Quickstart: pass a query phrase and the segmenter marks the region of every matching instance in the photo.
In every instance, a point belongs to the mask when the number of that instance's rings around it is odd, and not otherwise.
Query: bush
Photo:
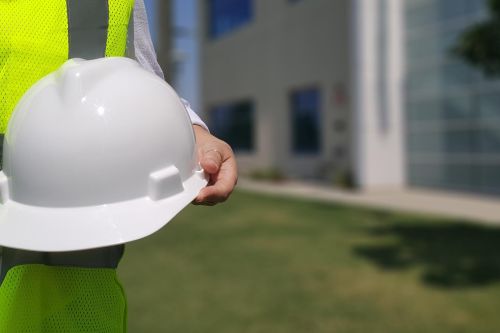
[[[267,169],[257,169],[250,172],[249,175],[250,178],[256,180],[262,180],[279,182],[280,181],[284,181],[286,178],[283,172],[280,170],[276,168],[271,168]]]

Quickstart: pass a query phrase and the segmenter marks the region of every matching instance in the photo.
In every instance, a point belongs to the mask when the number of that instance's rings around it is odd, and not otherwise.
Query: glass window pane
[[[493,125],[491,128],[486,127],[486,126],[475,132],[478,142],[478,146],[475,150],[479,153],[490,154],[496,154],[500,156],[500,126],[496,127],[496,129]],[[500,169],[498,171],[500,174]]]
[[[447,163],[443,165],[445,178],[444,180],[445,188],[460,190],[471,190],[479,184],[473,184],[472,173],[472,168],[471,164],[467,163]]]
[[[486,120],[495,120],[500,121],[500,92],[496,91],[491,93],[485,93],[478,96],[479,102],[478,100],[479,106],[479,111],[481,119]]]
[[[235,151],[252,151],[254,148],[254,140],[253,136],[254,130],[254,110],[253,103],[248,101],[241,102],[217,106],[212,109],[210,113],[210,127],[214,135],[230,144]]]
[[[216,38],[230,32],[248,22],[253,18],[253,0],[208,0],[209,16],[209,30],[211,38]]]
[[[295,92],[291,95],[292,129],[292,148],[295,153],[318,153],[320,149],[320,95],[318,89],[309,89]]]
[[[408,120],[412,123],[419,124],[423,121],[431,121],[434,126],[438,122],[443,124],[443,126],[450,120],[470,120],[473,115],[472,112],[472,97],[466,94],[461,96],[453,97],[439,97],[427,98],[414,101],[409,101],[407,105]]]
[[[438,164],[430,163],[425,163],[418,161],[412,161],[409,165],[409,180],[411,184],[426,187],[440,187],[444,186],[444,171],[442,167]]]
[[[482,188],[483,192],[491,194],[500,195],[500,163],[495,163],[497,164],[492,164],[488,165],[478,166],[474,173],[480,181],[476,180],[477,182],[482,184]]]

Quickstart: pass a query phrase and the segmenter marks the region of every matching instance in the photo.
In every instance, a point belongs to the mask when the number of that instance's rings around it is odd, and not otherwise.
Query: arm
[[[232,150],[228,144],[221,140],[210,134],[206,125],[196,113],[191,108],[188,102],[184,100],[183,101],[192,123],[196,139],[200,164],[209,177],[209,182],[207,187],[201,190],[194,203],[204,205],[214,205],[218,203],[223,202],[229,197],[235,186],[237,181],[237,164]],[[165,78],[156,58],[156,54],[151,40],[145,8],[143,0],[136,0],[134,6],[134,40],[135,56],[138,62],[146,69],[163,78]]]

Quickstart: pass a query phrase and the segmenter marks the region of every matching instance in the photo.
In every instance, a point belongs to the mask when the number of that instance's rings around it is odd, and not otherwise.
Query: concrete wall
[[[352,7],[352,31],[353,77],[351,90],[353,94],[353,134],[352,138],[354,155],[353,160],[355,179],[358,186],[363,189],[371,189],[383,187],[400,187],[405,185],[406,178],[405,169],[405,138],[403,100],[404,78],[404,45],[403,0],[368,1],[364,0],[352,0]]]
[[[200,1],[202,34],[201,60],[202,76],[202,97],[206,119],[208,110],[215,105],[246,99],[254,100],[256,111],[255,151],[250,154],[237,154],[242,171],[260,168],[278,167],[291,176],[310,177],[324,176],[350,167],[350,112],[349,89],[351,85],[350,56],[350,0],[305,0],[293,4],[286,1],[255,0],[254,20],[214,41],[208,37],[206,19],[207,14],[206,1]],[[295,155],[291,149],[291,125],[289,99],[292,91],[308,87],[319,87],[321,95],[322,152],[318,155]]]

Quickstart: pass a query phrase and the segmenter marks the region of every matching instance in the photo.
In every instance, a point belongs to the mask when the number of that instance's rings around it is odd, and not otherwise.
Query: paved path
[[[484,223],[500,225],[500,198],[488,197],[437,191],[415,189],[393,190],[384,190],[368,192],[338,190],[311,183],[292,181],[277,183],[254,181],[246,179],[240,179],[238,187],[245,190],[263,193],[313,199],[331,202],[361,205],[361,206],[424,214],[436,215],[471,220]]]

